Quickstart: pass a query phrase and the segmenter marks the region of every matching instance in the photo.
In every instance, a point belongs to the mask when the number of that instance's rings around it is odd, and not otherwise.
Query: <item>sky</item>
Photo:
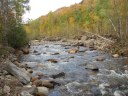
[[[67,6],[65,7],[67,7],[73,4],[81,2],[83,0],[30,0],[29,6],[30,4],[31,10],[30,11],[25,13],[23,16],[23,20],[26,21],[29,19],[35,19],[43,15],[45,15],[49,13],[51,10],[52,12],[58,9],[59,8]]]

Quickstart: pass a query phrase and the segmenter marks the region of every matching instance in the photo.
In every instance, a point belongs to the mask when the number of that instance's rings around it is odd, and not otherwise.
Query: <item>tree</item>
[[[8,38],[11,32],[14,36],[15,35],[20,33],[14,32],[19,30],[18,29],[18,27],[20,31],[21,30],[22,24],[22,17],[23,13],[27,10],[29,10],[29,8],[28,4],[29,0],[0,0],[0,21],[2,21],[0,24],[0,28],[2,29],[0,29],[2,37],[2,44],[6,46],[11,45],[10,43],[9,45],[9,41]],[[14,30],[14,29],[17,29],[15,31]]]

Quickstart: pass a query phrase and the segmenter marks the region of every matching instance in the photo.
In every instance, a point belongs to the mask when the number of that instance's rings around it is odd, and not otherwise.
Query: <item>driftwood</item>
[[[96,36],[96,37],[101,38],[101,39],[109,42],[113,43],[115,42],[111,40],[104,37],[97,34],[91,33],[93,32],[88,32],[86,31],[85,33]]]
[[[5,63],[7,67],[6,68],[7,71],[11,74],[15,76],[20,82],[24,84],[28,84],[29,83],[31,78],[28,73],[15,65],[10,61],[8,59]]]

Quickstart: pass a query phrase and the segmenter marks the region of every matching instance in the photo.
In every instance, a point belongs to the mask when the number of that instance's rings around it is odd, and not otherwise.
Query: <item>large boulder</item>
[[[8,60],[4,63],[6,64],[6,69],[8,72],[9,73],[15,76],[18,80],[24,84],[28,84],[30,81],[31,76],[24,70],[23,70],[15,65],[11,62]]]

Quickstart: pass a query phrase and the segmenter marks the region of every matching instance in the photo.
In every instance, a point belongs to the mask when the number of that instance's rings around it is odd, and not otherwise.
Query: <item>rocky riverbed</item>
[[[116,56],[106,53],[102,51],[98,51],[94,48],[92,46],[86,47],[83,45],[73,44],[75,43],[62,42],[58,41],[60,42],[44,42],[41,44],[40,42],[39,46],[37,43],[32,45],[30,48],[30,54],[26,55],[21,58],[21,62],[24,66],[25,63],[32,71],[32,74],[33,82],[36,82],[36,80],[33,80],[38,78],[37,82],[42,81],[51,81],[54,86],[53,90],[50,87],[50,90],[48,94],[50,96],[127,96],[128,94],[128,65],[126,61],[128,57],[122,57]],[[44,86],[49,88],[49,86],[45,86],[45,82]],[[29,68],[28,71],[30,71]]]
[[[21,50],[23,51],[25,55],[23,55],[18,59],[14,56],[10,56],[10,60],[17,66],[16,69],[21,70],[19,76],[12,74],[16,77],[22,81],[20,82],[9,73],[13,73],[12,72],[3,70],[1,73],[0,77],[2,82],[0,82],[2,87],[1,87],[0,91],[2,91],[0,93],[4,93],[5,96],[60,96],[128,96],[128,58],[126,57],[119,56],[118,54],[110,54],[103,51],[101,50],[104,49],[108,50],[110,44],[108,43],[101,43],[105,41],[102,40],[98,41],[92,38],[88,40],[87,39],[87,37],[82,37],[81,40],[71,40],[51,41],[53,42],[47,41],[41,41],[35,40],[31,42],[31,45],[29,51],[29,53],[27,49]],[[23,85],[23,80],[26,78],[19,78],[24,75],[22,73],[23,71],[29,75],[26,76],[30,76],[31,79],[27,85]],[[23,52],[19,51],[15,54],[19,56]],[[10,83],[1,83],[5,80]],[[14,83],[16,87],[10,85]],[[16,70],[14,68],[13,74]]]

